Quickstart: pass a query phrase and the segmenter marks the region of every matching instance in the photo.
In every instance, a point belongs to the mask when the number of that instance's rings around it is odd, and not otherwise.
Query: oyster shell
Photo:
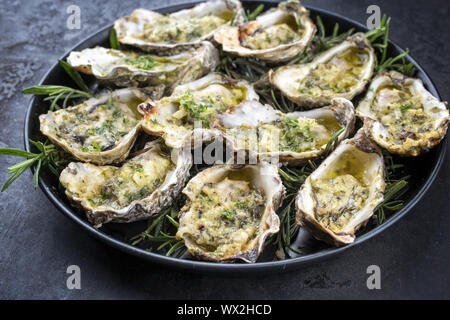
[[[304,8],[298,1],[287,1],[279,4],[277,8],[273,8],[260,15],[253,21],[246,22],[238,26],[225,25],[218,29],[214,35],[214,40],[223,45],[223,50],[240,56],[249,57],[253,57],[273,62],[282,62],[287,61],[301,54],[310,43],[316,31],[316,27],[309,17],[309,11]]]
[[[317,239],[332,242],[337,245],[352,243],[355,239],[355,233],[361,225],[365,225],[378,205],[383,202],[385,186],[384,177],[384,160],[380,149],[365,135],[364,130],[360,129],[354,138],[343,141],[328,157],[306,180],[299,191],[295,200],[297,213],[296,222],[300,225],[307,228]]]
[[[311,62],[307,64],[288,65],[280,67],[274,71],[270,69],[269,76],[270,82],[292,101],[306,107],[313,107],[322,106],[330,103],[331,99],[335,97],[341,97],[350,100],[358,94],[362,92],[373,74],[373,70],[375,66],[376,58],[374,51],[366,37],[361,33],[357,33],[350,37],[345,41],[338,45],[322,53]]]
[[[219,261],[242,260],[250,263],[255,262],[264,248],[265,239],[278,231],[280,222],[276,211],[280,206],[285,193],[285,189],[278,174],[278,167],[264,162],[253,166],[235,167],[227,165],[217,165],[204,170],[191,179],[182,192],[187,196],[187,202],[180,212],[178,231],[176,235],[178,239],[182,239],[191,254],[200,259],[212,261]]]
[[[184,52],[175,55],[167,56],[159,56],[133,52],[105,48],[101,47],[89,48],[79,52],[75,51],[70,53],[67,62],[77,70],[86,74],[92,74],[98,79],[106,82],[110,82],[119,87],[138,86],[154,86],[162,84],[170,88],[175,85],[195,80],[208,73],[214,70],[218,62],[219,58],[217,49],[209,42],[205,41],[197,48],[192,48]]]
[[[357,115],[363,119],[366,134],[378,144],[393,153],[408,156],[415,156],[439,144],[446,134],[449,118],[449,113],[445,102],[440,101],[425,89],[421,80],[407,77],[395,71],[391,71],[377,76],[373,79],[366,96],[359,104],[356,110]]]
[[[212,73],[195,81],[178,86],[174,90],[171,96],[162,99],[158,101],[149,100],[138,106],[139,111],[144,115],[143,126],[144,131],[153,135],[162,136],[168,146],[174,148],[181,147],[186,144],[190,144],[197,138],[207,142],[217,136],[218,131],[212,128],[216,115],[245,100],[259,99],[252,86],[247,82],[243,80],[236,80],[230,79],[219,73]]]
[[[245,101],[239,105],[231,108],[224,113],[217,116],[215,126],[221,130],[225,139],[238,154],[243,150],[250,153],[250,158],[264,159],[273,161],[278,159],[282,162],[298,164],[321,155],[326,151],[328,142],[337,134],[334,146],[349,135],[353,131],[355,119],[353,105],[350,101],[343,98],[333,98],[329,106],[308,111],[287,113],[283,113],[274,109],[268,105],[263,105],[257,101]]]
[[[101,165],[121,162],[127,157],[141,127],[140,115],[137,111],[137,105],[148,99],[152,93],[144,89],[129,88],[117,90],[98,97],[89,99],[78,105],[48,113],[39,116],[41,132],[48,137],[51,141],[71,154],[78,160]],[[162,93],[161,86],[154,97],[160,97]]]
[[[107,222],[114,222],[125,223],[144,219],[160,211],[171,204],[178,195],[189,175],[189,170],[192,164],[191,153],[180,150],[167,151],[163,150],[159,141],[152,141],[146,145],[142,153],[126,161],[121,167],[109,166],[96,166],[88,163],[72,162],[61,172],[60,181],[66,190],[65,193],[72,203],[84,209],[90,222],[98,227]]]
[[[182,50],[192,46],[198,45],[201,41],[211,39],[215,31],[221,26],[228,23],[233,19],[236,24],[243,19],[243,10],[240,1],[236,0],[211,0],[206,2],[198,4],[192,8],[165,15],[155,12],[142,9],[134,10],[130,16],[123,17],[115,21],[114,27],[116,30],[118,39],[121,43],[138,47],[145,51],[165,51]]]

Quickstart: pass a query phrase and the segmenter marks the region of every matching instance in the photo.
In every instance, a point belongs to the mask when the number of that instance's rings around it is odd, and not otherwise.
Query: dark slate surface
[[[4,193],[0,194],[0,298],[56,298],[60,299],[171,298],[297,299],[350,298],[450,298],[450,281],[448,267],[450,263],[450,208],[448,198],[450,169],[447,157],[437,179],[421,202],[403,219],[386,232],[330,260],[288,273],[238,279],[214,276],[194,275],[171,271],[119,252],[95,240],[59,213],[40,190],[34,191],[31,185],[31,173],[27,173]],[[18,1],[0,0],[0,7],[0,106],[0,147],[23,147],[23,118],[29,98],[19,93],[23,88],[37,83],[58,57],[84,37],[137,7],[153,8],[183,2],[170,0],[162,1],[72,1],[81,7],[82,29],[70,31],[66,27],[66,10],[70,2],[60,0]],[[342,14],[364,23],[367,18],[366,9],[368,5],[377,3],[383,11],[393,17],[391,38],[403,47],[409,47],[415,57],[431,76],[445,100],[450,100],[450,56],[448,19],[450,2],[437,0],[405,1],[335,1],[317,0],[303,2]],[[68,290],[66,286],[66,267],[72,264],[80,265],[82,273],[82,290]],[[382,273],[382,290],[368,290],[366,286],[366,268],[373,264],[380,265]],[[0,157],[0,182],[7,179],[6,168],[14,163],[15,159]]]

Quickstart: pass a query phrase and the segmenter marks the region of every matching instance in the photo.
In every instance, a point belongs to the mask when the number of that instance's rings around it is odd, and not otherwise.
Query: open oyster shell
[[[144,115],[142,126],[145,132],[153,135],[162,136],[167,146],[175,148],[190,145],[195,141],[211,141],[219,133],[212,126],[217,114],[223,112],[229,108],[238,104],[245,100],[260,99],[252,87],[248,82],[241,80],[233,80],[219,73],[211,73],[206,76],[198,80],[175,87],[173,93],[169,97],[165,97],[157,101],[149,100],[138,106],[139,111]]]
[[[232,19],[235,24],[243,20],[243,10],[240,1],[236,0],[211,0],[206,2],[198,4],[192,8],[165,15],[155,12],[142,9],[134,10],[130,16],[123,17],[115,21],[114,27],[117,33],[118,40],[123,44],[135,46],[145,51],[177,51],[198,45],[201,41],[211,39],[215,31],[221,26],[230,23]]]
[[[121,162],[127,157],[141,127],[140,115],[137,111],[137,105],[152,96],[156,98],[161,96],[163,87],[159,87],[156,91],[148,91],[147,88],[139,89],[134,88],[122,89],[87,100],[76,106],[49,112],[39,116],[41,132],[45,135],[55,144],[59,146],[79,160],[101,165]]]
[[[384,177],[384,160],[380,149],[365,135],[364,130],[360,129],[354,138],[343,141],[328,157],[306,180],[299,191],[295,201],[297,213],[296,222],[300,225],[310,230],[315,238],[339,245],[352,243],[355,239],[355,233],[361,225],[365,225],[378,205],[383,202],[385,186]]]
[[[298,164],[321,155],[326,151],[328,142],[336,135],[334,142],[331,146],[335,146],[352,132],[354,128],[355,118],[353,105],[350,101],[343,98],[333,98],[329,106],[308,111],[291,112],[286,114],[274,109],[268,105],[263,105],[257,101],[246,101],[217,116],[215,127],[220,129],[225,139],[234,151],[239,154],[243,151],[252,159],[287,162],[291,164]]]
[[[126,161],[121,167],[109,166],[96,166],[88,163],[72,162],[61,172],[60,181],[66,190],[65,193],[72,203],[84,209],[90,222],[98,227],[107,222],[114,222],[125,223],[144,219],[160,211],[171,204],[178,195],[189,176],[189,171],[192,164],[191,153],[180,150],[164,151],[159,141],[152,141],[146,145],[142,153]]]
[[[129,51],[110,49],[101,47],[89,48],[79,52],[75,51],[70,53],[67,62],[77,70],[86,74],[91,74],[100,80],[120,87],[139,86],[154,86],[162,84],[169,88],[175,85],[195,80],[208,73],[214,70],[217,65],[219,58],[217,49],[209,42],[206,41],[201,43],[198,48],[192,48],[179,54],[168,56],[161,56],[151,55]]]
[[[350,100],[363,91],[366,85],[371,78],[375,66],[376,58],[374,51],[366,37],[361,32],[349,37],[346,41],[322,53],[311,62],[307,64],[300,64],[283,66],[269,72],[269,80],[276,87],[287,97],[292,101],[306,107],[315,107],[329,104],[332,98],[341,97]]]
[[[236,167],[225,165],[217,165],[204,170],[191,179],[182,192],[187,196],[187,202],[180,212],[179,223],[177,238],[182,239],[191,254],[199,259],[213,261],[222,261],[241,260],[251,263],[256,261],[259,255],[263,251],[266,238],[279,231],[280,222],[276,211],[280,206],[285,193],[285,189],[278,174],[278,167],[264,162],[257,165]]]
[[[421,80],[407,77],[396,71],[392,71],[377,76],[373,79],[366,96],[359,104],[356,110],[357,115],[363,119],[366,134],[379,145],[394,153],[406,156],[416,156],[439,144],[446,134],[449,118],[449,112],[445,102],[440,101],[425,89]]]
[[[316,32],[316,28],[309,16],[309,11],[304,8],[298,1],[287,1],[279,4],[277,8],[273,8],[260,15],[253,21],[246,22],[238,26],[226,25],[222,26],[214,35],[214,40],[223,45],[223,50],[237,55],[247,57],[249,56],[273,62],[283,62],[291,59],[301,54],[309,44]]]

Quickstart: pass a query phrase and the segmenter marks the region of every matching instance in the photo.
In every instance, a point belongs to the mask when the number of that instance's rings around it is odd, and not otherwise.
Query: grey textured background
[[[27,172],[0,196],[0,298],[14,299],[21,298],[95,299],[136,298],[259,299],[380,298],[450,298],[450,280],[448,266],[450,262],[450,210],[448,198],[450,170],[447,157],[438,178],[421,202],[403,219],[386,232],[335,258],[294,272],[242,279],[185,274],[165,269],[119,252],[93,239],[57,211],[40,190],[35,191],[31,185],[31,173]],[[19,93],[23,88],[36,84],[57,58],[82,39],[120,16],[128,14],[136,7],[154,8],[187,1],[105,1],[101,0],[79,1],[17,1],[0,0],[0,114],[0,147],[23,147],[23,119],[30,98]],[[364,23],[367,17],[365,10],[369,4],[378,4],[382,10],[393,18],[391,38],[403,47],[409,47],[413,55],[430,75],[445,100],[450,100],[450,38],[447,20],[450,13],[448,1],[427,0],[415,1],[335,1],[317,0],[302,2],[336,12]],[[71,290],[66,289],[66,267],[72,264],[80,265],[82,272],[82,290]],[[382,289],[371,291],[366,288],[366,267],[372,264],[380,265],[382,272]],[[82,30],[68,30],[66,26],[66,9],[71,3],[81,6]],[[0,157],[0,182],[7,179],[6,168],[14,163],[17,159]]]

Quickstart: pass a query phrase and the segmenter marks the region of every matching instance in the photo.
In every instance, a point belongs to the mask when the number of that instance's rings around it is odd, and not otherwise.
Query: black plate
[[[39,180],[40,187],[47,196],[61,212],[89,233],[113,247],[133,255],[155,262],[187,271],[241,274],[245,272],[257,273],[289,270],[335,255],[361,243],[387,229],[411,210],[426,192],[435,178],[444,159],[446,145],[445,141],[426,154],[416,158],[400,158],[395,160],[405,164],[411,177],[409,181],[409,188],[405,197],[405,206],[399,211],[393,215],[384,223],[378,226],[371,224],[361,232],[354,243],[340,248],[327,248],[317,241],[310,241],[310,247],[306,249],[308,253],[300,257],[278,261],[273,261],[273,256],[263,255],[258,263],[252,264],[221,264],[182,259],[171,258],[156,253],[152,253],[130,245],[128,239],[133,235],[145,229],[146,222],[136,222],[128,225],[114,224],[108,224],[98,230],[89,224],[84,215],[71,207],[63,191],[58,189],[58,179],[46,170],[42,171]],[[31,101],[26,115],[24,133],[26,151],[36,152],[35,147],[29,144],[29,139],[38,139],[42,137],[39,130],[38,115],[48,112],[48,103],[42,101],[42,97],[35,97]],[[353,27],[358,31],[367,31],[366,27],[352,20],[325,10],[307,6],[313,17],[320,14],[329,35],[336,22],[340,24],[340,30],[344,31]],[[80,50],[98,45],[109,47],[108,36],[111,25],[97,32],[75,46],[65,55],[60,59],[65,59],[72,50]],[[43,78],[39,85],[50,84],[73,85],[61,67],[56,63]],[[413,63],[418,71],[416,76],[422,79],[426,87],[432,94],[440,99],[439,95],[431,80],[418,63],[409,56],[405,60]],[[155,9],[162,13],[168,13],[191,7],[197,3],[190,3]],[[243,1],[245,8],[253,8],[260,3],[264,3],[266,9],[274,6],[278,3],[274,1]],[[405,51],[390,41],[389,55],[395,56]]]

